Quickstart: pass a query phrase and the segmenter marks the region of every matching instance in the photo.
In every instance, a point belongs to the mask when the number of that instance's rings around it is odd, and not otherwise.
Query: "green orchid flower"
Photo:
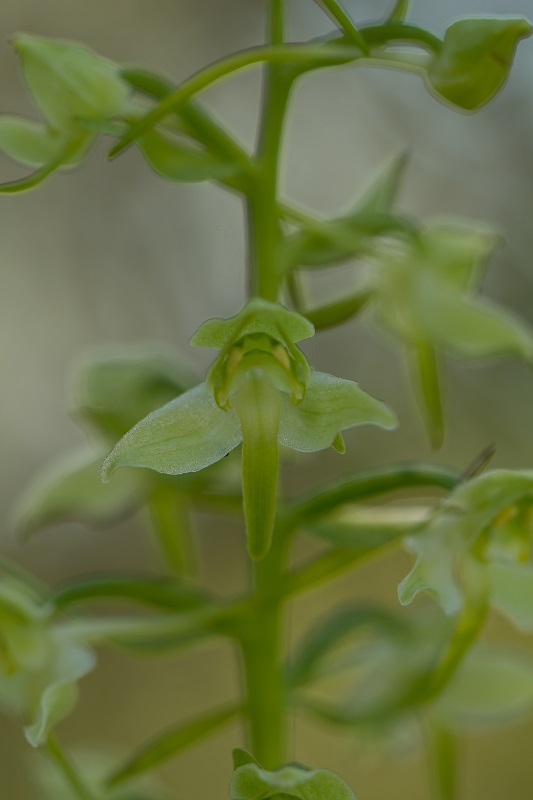
[[[429,590],[448,614],[456,614],[464,603],[464,591],[460,576],[468,560],[475,559],[488,585],[489,601],[519,628],[533,631],[533,566],[531,562],[532,551],[533,471],[494,470],[460,485],[417,532],[407,540],[406,547],[417,556],[412,569],[399,585],[399,599],[404,604],[409,604],[420,591]]]
[[[70,713],[76,701],[78,680],[92,669],[95,663],[94,654],[68,626],[52,619],[53,608],[34,589],[15,578],[5,576],[0,579],[0,705],[9,713],[24,720],[26,739],[35,747],[45,744],[52,728]]]
[[[356,383],[312,370],[296,342],[314,335],[314,328],[305,318],[277,304],[254,298],[233,318],[208,320],[193,336],[191,345],[219,348],[220,352],[209,370],[205,381],[143,419],[118,442],[103,464],[102,477],[106,482],[117,468],[127,466],[147,467],[163,473],[178,474],[201,470],[225,456],[243,442],[242,482],[249,551],[253,558],[262,558],[269,549],[274,524],[279,443],[299,451],[313,452],[332,446],[341,453],[345,450],[341,430],[363,424],[373,424],[390,429],[396,425],[395,416],[383,403],[365,393]]]
[[[110,448],[138,421],[191,386],[195,382],[175,357],[164,349],[143,345],[96,352],[81,365],[74,382],[75,407],[73,415],[89,432],[93,447],[74,452],[47,467],[32,480],[18,501],[12,518],[21,535],[27,536],[44,527],[63,522],[79,522],[97,525],[108,524],[127,515],[150,501],[150,497],[162,482],[162,476],[148,476],[134,470],[125,470],[112,484],[102,485],[100,470],[103,458]]]
[[[88,129],[87,123],[102,122],[122,112],[130,95],[130,87],[120,76],[118,66],[79,44],[26,34],[19,34],[11,40],[20,59],[23,75],[29,91],[44,120],[37,122],[7,114],[0,115],[0,150],[17,162],[38,169],[29,178],[0,186],[0,192],[23,191],[33,187],[57,169],[77,166],[86,156],[97,134]]]
[[[478,289],[487,259],[499,240],[491,230],[450,222],[440,222],[420,230],[417,235],[395,243],[379,257],[377,280],[369,305],[378,324],[402,342],[406,350],[415,386],[434,446],[441,445],[443,430],[443,415],[440,396],[439,365],[439,352],[446,352],[454,356],[479,359],[509,355],[516,355],[533,362],[533,336],[527,326],[487,299],[479,296]]]

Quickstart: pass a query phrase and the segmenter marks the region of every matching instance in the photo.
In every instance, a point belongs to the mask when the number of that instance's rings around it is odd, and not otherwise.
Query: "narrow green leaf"
[[[59,586],[52,593],[51,600],[58,611],[69,608],[73,605],[90,601],[126,600],[153,606],[183,611],[201,607],[209,599],[199,589],[179,583],[174,579],[135,575],[109,574],[74,580]]]
[[[289,667],[287,678],[288,682],[291,687],[301,686],[309,682],[320,673],[320,663],[346,636],[356,635],[367,628],[393,637],[406,635],[409,629],[407,623],[403,623],[398,617],[384,610],[368,606],[353,606],[335,611],[313,627],[311,631],[300,645]]]
[[[379,725],[397,720],[401,714],[426,700],[428,680],[434,670],[436,661],[449,638],[449,624],[438,612],[408,619],[397,617],[381,609],[370,607],[352,607],[332,613],[308,634],[306,641],[297,654],[299,671],[296,698],[302,707],[331,722],[344,726]]]
[[[239,165],[225,161],[208,152],[193,148],[156,130],[151,130],[135,141],[137,145],[143,154],[151,168],[159,175],[170,180],[186,182],[196,182],[228,178],[236,173]]]
[[[62,629],[74,639],[91,643],[111,642],[136,652],[148,654],[183,648],[212,636],[233,634],[233,613],[210,603],[178,613],[169,613],[159,615],[105,617],[87,617],[70,619],[62,623]]]
[[[338,325],[354,317],[361,311],[372,296],[372,291],[363,289],[349,295],[327,304],[306,310],[305,313],[306,318],[313,324],[316,330],[321,330]]]
[[[402,521],[388,524],[378,521],[373,525],[370,520],[366,522],[352,522],[332,520],[325,520],[321,522],[306,524],[305,529],[314,536],[336,547],[350,550],[359,554],[361,558],[375,551],[400,542],[406,536],[412,533],[415,523],[409,525]]]
[[[396,0],[394,6],[388,15],[387,22],[403,22],[407,15],[409,4],[409,0]]]
[[[282,253],[282,269],[286,274],[299,265],[316,269],[332,266],[349,259],[365,255],[374,247],[373,240],[377,237],[394,234],[411,236],[413,232],[413,225],[407,218],[379,211],[363,210],[347,216],[316,222],[307,226],[301,223],[300,230],[286,236]],[[369,202],[373,202],[377,199],[370,198]]]
[[[140,747],[131,757],[108,778],[107,783],[108,787],[115,787],[127,781],[140,774],[153,769],[165,761],[176,756],[231,720],[240,713],[240,706],[230,706],[215,712],[211,712],[205,715],[175,726],[156,736],[145,745]]]
[[[245,176],[253,171],[252,160],[249,155],[225,128],[201,105],[193,101],[188,101],[181,106],[174,117],[182,131],[207,148],[208,151],[218,156],[226,163],[238,163],[241,174],[236,174],[223,181],[234,188],[244,191],[245,185]],[[165,77],[144,69],[126,68],[121,70],[121,76],[135,89],[159,101],[173,93],[177,87]]]
[[[357,212],[365,217],[374,214],[386,214],[390,212],[396,200],[408,161],[408,154],[404,152],[395,157],[390,165],[378,177],[363,194],[363,196],[358,202],[356,208]],[[407,4],[404,0],[400,0],[400,3]]]
[[[345,34],[347,40],[361,48],[362,54],[368,55],[368,47],[366,42],[354,23],[349,14],[338,0],[320,0],[318,5],[325,8],[333,20],[338,26],[341,32]]]
[[[383,494],[415,487],[430,486],[450,491],[461,483],[462,475],[453,469],[407,462],[371,470],[351,476],[347,476],[342,480],[325,487],[308,498],[300,501],[293,510],[295,523],[315,519],[347,503],[353,503]]]

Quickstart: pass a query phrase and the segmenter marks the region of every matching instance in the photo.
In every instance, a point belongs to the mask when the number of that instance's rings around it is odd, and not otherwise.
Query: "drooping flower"
[[[295,343],[314,334],[313,326],[303,317],[278,305],[254,297],[234,318],[208,320],[191,339],[192,345],[219,348],[220,352],[209,370],[205,381],[143,419],[120,440],[104,462],[101,474],[106,481],[116,469],[123,466],[147,467],[170,475],[198,471],[221,459],[243,442],[242,467],[244,506],[250,555],[260,559],[269,549],[274,522],[278,464],[278,443],[303,452],[314,452],[331,446],[340,452],[345,451],[341,430],[363,424],[372,424],[391,429],[397,424],[394,415],[384,404],[364,392],[356,383],[312,370]]]
[[[43,117],[43,122],[38,122],[7,114],[0,115],[0,150],[19,163],[39,169],[35,176],[0,187],[0,192],[22,191],[35,185],[56,169],[76,166],[84,159],[97,134],[89,126],[112,118],[123,111],[130,94],[130,86],[120,77],[119,66],[79,44],[27,34],[19,34],[11,40],[20,59],[23,75],[30,94]]]
[[[444,353],[463,358],[480,359],[517,355],[533,363],[533,335],[526,325],[479,293],[479,287],[488,257],[499,240],[491,230],[447,221],[433,224],[422,229],[415,235],[396,242],[380,254],[376,282],[369,305],[377,324],[398,339],[406,350],[413,379],[434,445],[441,446],[443,431],[443,415],[440,393],[439,360]]]
[[[415,534],[407,540],[407,548],[416,555],[415,565],[399,585],[400,602],[409,604],[420,591],[429,590],[448,614],[457,614],[464,602],[464,588],[461,576],[465,562],[475,558],[487,583],[490,603],[511,619],[518,628],[533,630],[533,566],[531,562],[533,547],[531,516],[533,509],[533,471],[515,471],[502,469],[488,472],[458,486],[442,505]]]
[[[84,644],[82,637],[67,625],[53,620],[53,608],[29,586],[14,578],[4,576],[0,581],[0,707],[24,721],[26,738],[35,748],[45,743],[53,726],[69,714],[77,699],[77,681],[94,667],[95,661],[93,651]]]

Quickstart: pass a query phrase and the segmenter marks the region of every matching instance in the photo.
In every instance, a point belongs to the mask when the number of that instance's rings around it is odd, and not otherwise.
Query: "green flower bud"
[[[99,56],[88,48],[78,44],[25,34],[18,34],[11,40],[21,60],[23,74],[30,92],[45,119],[54,130],[65,131],[76,127],[77,118],[105,119],[121,112],[130,92],[128,85],[120,77],[118,65]]]
[[[428,70],[427,79],[430,86],[443,98],[461,109],[473,111],[485,105],[500,89],[506,81],[511,68],[516,48],[520,40],[532,34],[532,26],[526,18],[516,17],[514,18],[495,18],[461,19],[450,25],[446,31],[442,49]]]

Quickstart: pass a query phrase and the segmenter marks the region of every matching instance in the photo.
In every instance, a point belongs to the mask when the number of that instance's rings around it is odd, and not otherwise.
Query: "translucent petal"
[[[453,285],[458,289],[466,290],[479,276],[479,270],[499,242],[499,238],[496,232],[487,226],[475,226],[454,221],[435,223],[423,230],[416,245],[415,258],[419,263],[415,266],[424,275],[437,277]]]
[[[499,469],[487,472],[459,486],[450,497],[449,501],[452,506],[461,506],[466,510],[478,512],[484,516],[482,524],[486,525],[504,508],[520,500],[530,498],[533,502],[533,470],[517,470]]]
[[[462,607],[462,594],[455,579],[455,558],[465,549],[458,546],[458,538],[454,529],[454,522],[442,517],[434,531],[429,531],[407,540],[407,548],[416,554],[417,559],[412,569],[398,586],[398,596],[402,605],[409,605],[419,592],[428,590],[447,614],[455,614]]]
[[[502,563],[490,563],[488,567],[489,575],[491,604],[504,615],[520,630],[527,633],[533,632],[533,567],[522,564]]]
[[[314,336],[314,328],[312,324],[298,313],[289,310],[278,304],[272,303],[259,298],[252,298],[239,313],[232,317],[225,319],[216,318],[208,320],[199,328],[190,340],[191,345],[205,347],[221,349],[231,345],[235,339],[254,333],[263,333],[285,345],[287,340],[293,343]]]
[[[58,648],[56,660],[52,667],[49,681],[43,690],[33,719],[25,729],[26,738],[32,746],[37,747],[45,743],[50,731],[54,725],[69,714],[77,700],[77,687],[76,682],[93,668],[95,664],[95,657],[92,651],[80,645],[64,640],[58,634],[56,643]]]
[[[373,424],[390,430],[397,425],[396,417],[383,403],[365,392],[354,382],[338,378],[325,373],[313,372],[303,401],[297,405],[293,404],[286,397],[280,424],[279,439],[282,444],[303,452],[312,452],[327,448],[337,441],[336,437],[341,430],[364,424]]]
[[[475,298],[461,299],[458,293],[436,283],[431,286],[419,287],[418,296],[418,315],[423,335],[436,345],[459,355],[473,358],[505,355],[515,353],[529,360],[533,359],[533,335],[521,321],[486,300],[479,300]]]
[[[493,648],[478,648],[467,656],[436,703],[434,709],[441,718],[456,725],[476,725],[499,722],[506,722],[511,718],[525,716],[533,707],[533,663],[525,654]]]
[[[239,420],[233,411],[221,411],[204,384],[200,384],[144,418],[121,439],[106,459],[102,468],[102,477],[105,482],[117,468],[125,466],[147,467],[166,474],[179,474],[198,471],[223,458],[243,440]]]

